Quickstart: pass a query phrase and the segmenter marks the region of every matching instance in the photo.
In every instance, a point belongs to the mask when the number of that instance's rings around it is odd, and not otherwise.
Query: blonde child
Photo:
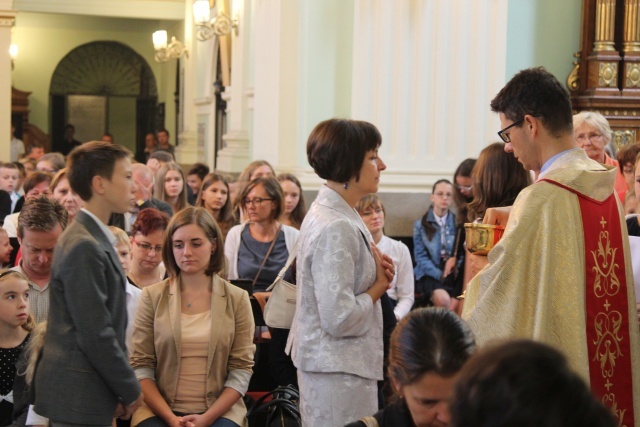
[[[22,273],[11,270],[1,270],[0,275],[0,425],[8,425],[12,423],[13,403],[13,385],[16,374],[16,363],[29,338],[29,334],[36,323],[29,312],[29,289],[28,280]]]
[[[49,425],[49,420],[45,417],[38,415],[34,410],[33,405],[29,404],[29,388],[32,383],[39,354],[44,344],[44,338],[48,322],[44,321],[36,324],[30,334],[29,340],[16,365],[17,375],[14,384],[14,418],[12,426],[14,425],[18,426],[45,427]]]
[[[126,345],[130,354],[132,350],[132,332],[133,322],[141,294],[141,289],[135,286],[127,279],[126,289],[125,290],[126,294],[127,314],[128,315],[126,333]],[[125,231],[117,227],[111,226],[109,228],[116,238],[114,247],[126,276],[130,275],[129,274],[131,260],[130,245],[131,245],[129,237]]]
[[[362,198],[356,206],[356,210],[371,233],[375,244],[381,252],[388,255],[392,258],[396,273],[387,292],[393,306],[395,316],[398,321],[409,313],[414,303],[414,280],[412,260],[408,247],[402,242],[392,239],[384,235],[386,212],[381,200],[375,192]]]

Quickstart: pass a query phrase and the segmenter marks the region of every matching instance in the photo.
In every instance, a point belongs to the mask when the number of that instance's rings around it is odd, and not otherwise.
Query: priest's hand
[[[483,220],[483,224],[499,225],[506,226],[512,207],[508,206],[509,207],[488,208],[485,213]]]

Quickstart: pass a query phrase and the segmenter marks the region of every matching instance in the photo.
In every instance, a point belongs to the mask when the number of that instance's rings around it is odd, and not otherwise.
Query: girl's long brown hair
[[[483,218],[487,208],[511,206],[522,189],[531,184],[531,178],[529,172],[525,170],[515,157],[510,153],[504,152],[504,143],[496,142],[484,148],[481,153],[472,172],[474,198],[468,206],[468,219],[472,222],[479,218]]]
[[[301,185],[297,177],[290,173],[282,173],[277,176],[278,182],[290,181],[294,183],[298,188],[300,192],[300,196],[299,201],[297,205],[294,209],[291,214],[291,220],[295,227],[295,228],[299,229],[306,214],[306,206],[302,189]]]

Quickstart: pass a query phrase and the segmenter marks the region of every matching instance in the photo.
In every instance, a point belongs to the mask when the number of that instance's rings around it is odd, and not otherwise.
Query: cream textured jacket
[[[375,281],[376,268],[370,244],[373,239],[357,212],[348,205],[340,195],[323,185],[303,222],[298,242],[297,269],[297,301],[296,312],[288,344],[291,348],[293,361],[297,368],[309,372],[342,372],[376,380],[382,379],[383,367],[382,314],[379,300],[374,305],[370,296],[365,293]]]

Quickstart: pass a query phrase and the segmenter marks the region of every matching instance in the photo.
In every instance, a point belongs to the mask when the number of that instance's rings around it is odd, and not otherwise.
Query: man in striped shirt
[[[29,296],[31,312],[38,323],[47,320],[49,308],[49,285],[54,249],[60,236],[67,225],[67,212],[61,204],[44,196],[27,200],[21,212],[18,221],[17,232],[22,254],[19,265],[13,269],[26,275],[29,280],[30,290]]]

